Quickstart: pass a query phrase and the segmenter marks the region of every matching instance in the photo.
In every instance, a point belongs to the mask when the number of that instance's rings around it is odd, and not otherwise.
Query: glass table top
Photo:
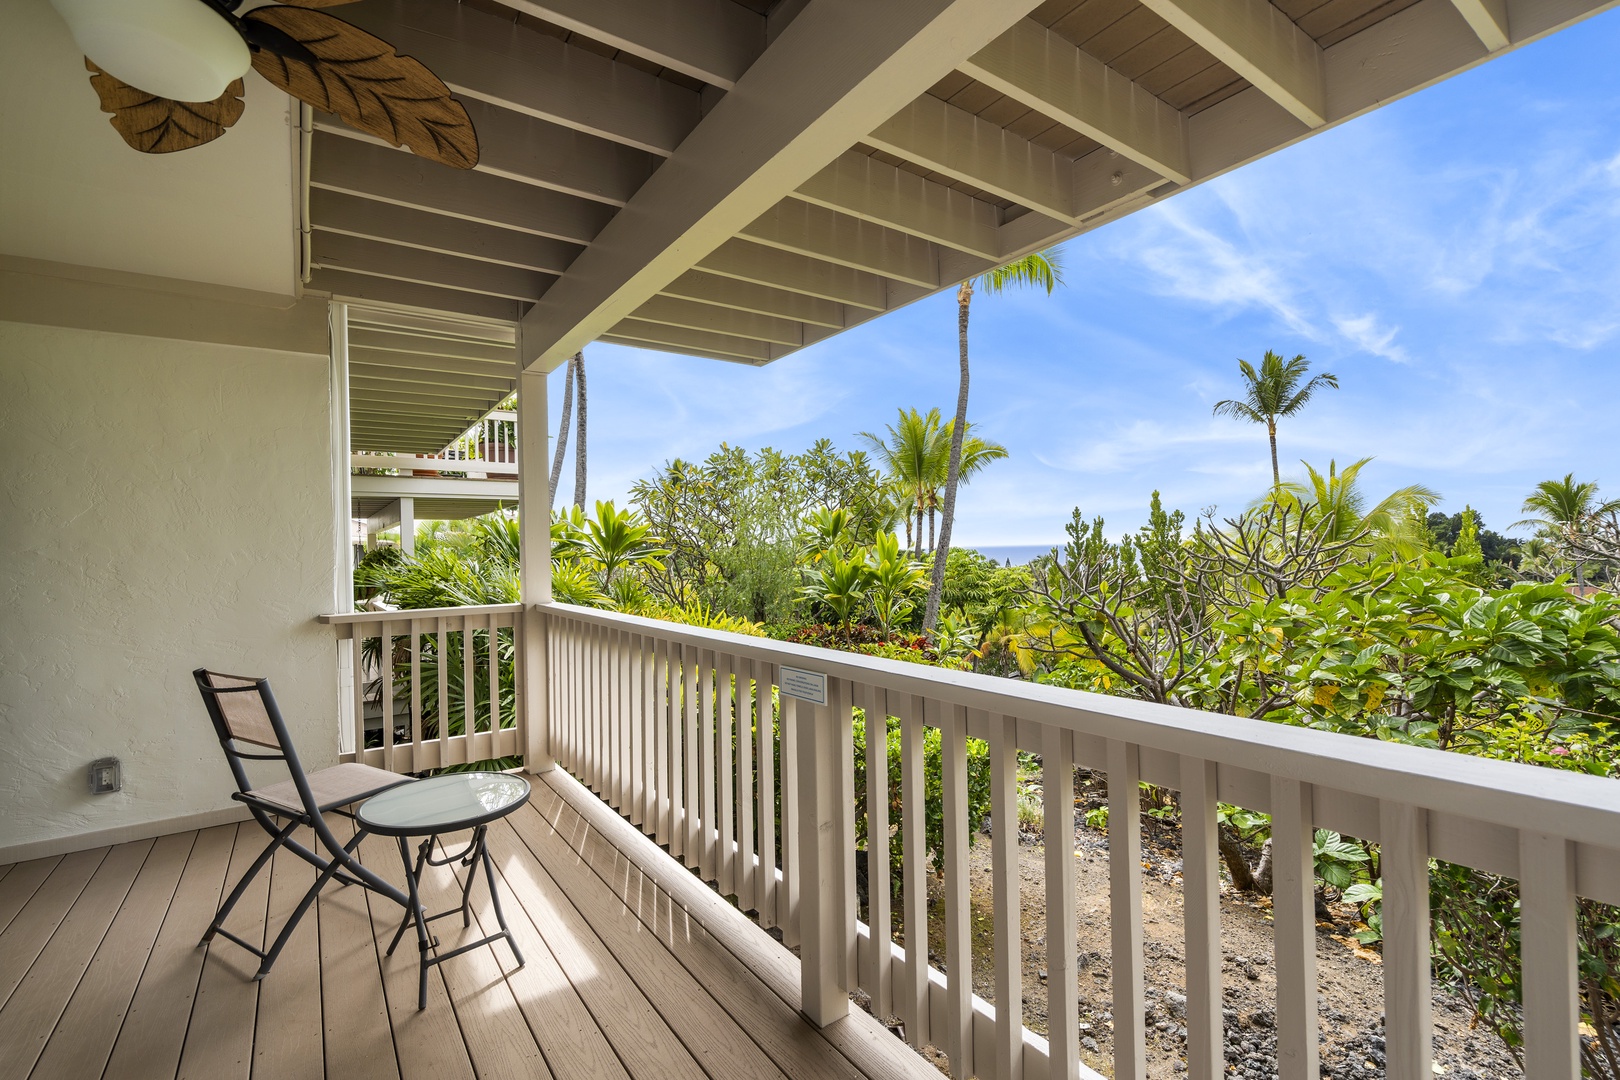
[[[388,835],[420,836],[469,828],[502,816],[525,803],[530,795],[530,783],[524,778],[515,774],[474,772],[446,774],[400,785],[374,796],[361,805],[357,814],[360,824],[370,832]]]

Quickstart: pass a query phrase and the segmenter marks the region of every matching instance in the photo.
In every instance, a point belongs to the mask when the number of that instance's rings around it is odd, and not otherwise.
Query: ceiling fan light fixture
[[[68,24],[81,51],[105,71],[125,83],[153,95],[183,102],[209,102],[218,98],[232,81],[245,75],[252,58],[243,38],[230,23],[198,0],[50,0]]]

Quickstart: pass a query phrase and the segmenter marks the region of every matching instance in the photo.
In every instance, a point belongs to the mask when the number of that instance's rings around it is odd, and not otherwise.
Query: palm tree
[[[968,429],[967,412],[969,389],[969,328],[970,308],[975,286],[982,287],[987,294],[998,294],[1015,287],[1041,286],[1049,295],[1062,280],[1062,266],[1058,251],[1054,248],[1033,253],[963,282],[958,291],[959,377],[958,397],[951,439],[939,534],[923,624],[924,631],[932,631],[937,623],[940,599],[955,513],[957,492],[962,473],[963,445]]]
[[[1325,477],[1305,461],[1308,481],[1277,484],[1272,497],[1281,503],[1305,509],[1306,524],[1323,528],[1327,542],[1351,541],[1364,536],[1377,554],[1412,559],[1424,548],[1422,531],[1427,510],[1442,501],[1440,493],[1418,483],[1399,488],[1368,508],[1368,497],[1359,487],[1359,472],[1372,458],[1360,459],[1340,471],[1333,460]]]
[[[1240,370],[1247,385],[1244,400],[1225,399],[1214,406],[1214,414],[1265,424],[1268,431],[1275,488],[1281,485],[1277,454],[1276,427],[1278,418],[1294,415],[1302,409],[1321,386],[1338,387],[1336,375],[1322,372],[1300,385],[1310,368],[1303,354],[1286,361],[1280,354],[1266,350],[1258,373],[1246,360],[1238,359]]]
[[[575,363],[582,361],[582,353],[577,353],[570,360],[565,371],[565,389],[548,492],[548,511],[554,507],[556,490],[559,484],[566,448],[573,401]]]
[[[1522,503],[1521,511],[1535,516],[1517,521],[1509,528],[1538,527],[1566,548],[1600,516],[1620,512],[1620,500],[1599,501],[1599,485],[1593,481],[1575,482],[1571,472],[1560,480],[1543,480]],[[1576,559],[1575,564],[1577,585],[1584,585],[1583,561]]]
[[[941,506],[940,488],[947,482],[949,458],[955,427],[954,420],[942,424],[938,408],[921,415],[916,409],[900,410],[897,425],[887,425],[888,440],[866,431],[857,436],[867,442],[889,474],[891,483],[906,508],[906,530],[915,558],[923,558],[923,518],[928,518],[928,550],[934,550],[935,517]],[[1006,447],[973,435],[971,422],[962,444],[959,473],[962,484],[992,461],[1007,457]]]
[[[586,375],[582,350],[570,363],[574,365],[574,377],[578,393],[578,406],[576,436],[576,456],[574,502],[577,507],[584,511],[586,496],[587,459],[587,410]]]

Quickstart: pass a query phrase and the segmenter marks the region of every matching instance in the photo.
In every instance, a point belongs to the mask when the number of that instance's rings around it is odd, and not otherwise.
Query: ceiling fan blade
[[[283,4],[290,6],[306,9],[322,8],[341,5],[355,2],[355,0],[278,0]]]
[[[398,55],[387,42],[335,17],[316,11],[278,5],[254,9],[241,16],[251,43],[257,28],[266,28],[262,46],[253,53],[252,65],[267,80],[317,109],[333,113],[352,126],[451,167],[469,169],[478,162],[478,139],[466,111],[441,80],[416,59]],[[279,35],[291,40],[298,47],[277,52],[272,40]]]
[[[86,57],[86,69],[92,73],[90,81],[100,100],[102,111],[112,114],[110,123],[131,147],[144,153],[163,154],[191,148],[217,139],[240,118],[243,112],[244,83],[240,78],[232,82],[217,100],[199,103],[181,102],[156,96],[124,83],[101,69]]]

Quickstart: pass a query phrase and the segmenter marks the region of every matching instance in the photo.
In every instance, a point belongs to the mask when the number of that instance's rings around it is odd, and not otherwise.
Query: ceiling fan
[[[272,84],[317,109],[334,114],[353,127],[451,167],[470,170],[479,160],[477,136],[465,109],[426,66],[358,27],[316,9],[347,3],[352,0],[289,0],[261,5],[252,0],[50,0],[69,25],[92,73],[90,80],[113,127],[134,150],[167,154],[216,140],[241,117],[244,106],[242,77],[250,66]]]

